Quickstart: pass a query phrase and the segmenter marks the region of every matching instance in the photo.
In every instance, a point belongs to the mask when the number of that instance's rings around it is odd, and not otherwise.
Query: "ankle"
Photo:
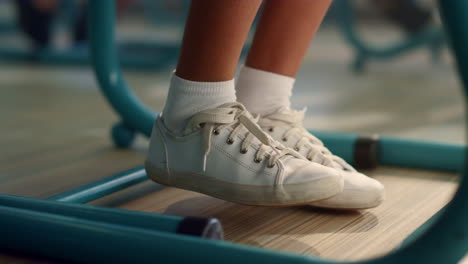
[[[226,103],[236,101],[234,86],[234,80],[223,81],[219,82],[196,82],[183,79],[173,74],[171,79],[169,91],[163,112],[164,122],[168,129],[177,134],[181,134],[186,126],[189,119],[195,114],[204,110],[214,108]]]
[[[253,113],[263,115],[268,115],[282,108],[290,108],[290,99],[295,79],[287,76],[252,68],[247,66],[243,66],[239,74],[236,86],[236,94],[239,102],[245,105],[248,110]]]

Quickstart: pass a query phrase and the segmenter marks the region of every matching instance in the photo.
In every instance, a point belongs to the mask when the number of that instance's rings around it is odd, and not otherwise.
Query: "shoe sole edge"
[[[242,185],[242,188],[235,190],[231,188],[233,183],[227,182],[207,176],[191,173],[184,173],[173,171],[169,173],[164,169],[158,168],[148,161],[146,161],[145,166],[148,177],[155,182],[164,185],[192,191],[200,193],[231,202],[248,205],[263,206],[287,206],[304,205],[329,198],[341,192],[343,187],[343,184],[339,177],[326,177],[305,183],[284,185],[276,185],[274,189],[270,186],[248,185]],[[194,177],[198,180],[193,181]]]

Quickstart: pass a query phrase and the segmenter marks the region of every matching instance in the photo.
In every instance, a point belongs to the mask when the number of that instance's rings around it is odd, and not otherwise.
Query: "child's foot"
[[[384,199],[384,187],[381,183],[358,172],[350,165],[340,158],[334,155],[325,147],[321,141],[312,135],[303,127],[302,123],[305,111],[299,111],[284,109],[273,114],[266,116],[260,118],[258,124],[275,139],[279,141],[286,146],[294,149],[308,159],[317,161],[327,166],[336,168],[342,172],[345,184],[343,192],[328,199],[312,203],[314,206],[330,208],[355,209],[362,209],[375,207],[382,203]]]
[[[156,120],[152,133],[148,158],[145,164],[148,175],[152,180],[161,184],[199,192],[225,200],[249,205],[280,206],[304,204],[328,198],[341,192],[343,188],[343,178],[340,171],[308,161],[300,155],[274,140],[263,131],[252,117],[240,103],[229,103],[216,108],[200,112],[194,115],[185,130],[183,136],[176,135],[167,129],[164,123],[164,116]]]

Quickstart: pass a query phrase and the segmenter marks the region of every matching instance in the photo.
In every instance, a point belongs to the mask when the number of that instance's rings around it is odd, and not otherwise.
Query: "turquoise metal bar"
[[[154,112],[143,104],[129,88],[120,71],[118,54],[116,49],[114,28],[115,20],[115,5],[114,1],[109,1],[89,1],[89,8],[90,32],[92,65],[101,90],[113,108],[123,120],[126,125],[140,132],[149,137],[150,136],[153,122],[156,116]]]
[[[182,260],[189,261],[198,259],[200,254],[204,254],[203,259],[218,255],[218,261],[221,253],[209,252],[212,248],[206,246],[207,243],[211,245],[208,239],[156,231],[152,230],[90,220],[10,207],[0,206],[0,248],[22,253],[24,252],[67,261],[90,263],[146,263],[178,261]],[[182,252],[180,250],[185,244],[198,246],[202,251]]]
[[[117,209],[98,207],[87,205],[72,204],[46,200],[16,196],[0,194],[0,206],[33,211],[73,218],[106,223],[144,229],[161,232],[166,232],[177,233],[180,225],[184,218],[182,217],[166,215],[159,215],[141,212]]]
[[[380,137],[380,150],[379,159],[382,164],[393,166],[408,167],[435,170],[458,172],[462,170],[465,157],[465,146],[460,144],[454,144],[425,141],[421,141],[397,138],[389,137]]]
[[[465,145],[457,144],[417,140],[383,136],[378,139],[379,150],[378,157],[380,164],[384,165],[416,168],[457,172],[461,171],[465,155]],[[360,137],[358,133],[310,131],[325,143],[324,144],[334,153],[349,162],[354,164],[354,155],[357,142]]]
[[[139,166],[139,167],[125,171],[116,175],[85,185],[81,187],[64,192],[48,198],[50,200],[72,203],[86,203],[98,199],[102,197],[110,194],[124,189],[142,182],[147,179],[145,170],[143,166]]]

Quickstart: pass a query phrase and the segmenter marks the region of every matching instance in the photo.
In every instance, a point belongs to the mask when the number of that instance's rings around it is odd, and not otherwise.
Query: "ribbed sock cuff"
[[[245,105],[248,110],[253,113],[263,115],[268,115],[282,108],[290,108],[290,99],[295,79],[291,77],[275,73],[265,71],[253,68],[247,66],[243,66],[240,71],[236,86],[236,94],[238,101]]]
[[[259,87],[259,89],[271,87],[273,88],[277,87],[290,96],[292,92],[292,88],[296,79],[288,76],[275,73],[253,68],[243,65],[241,68],[239,75],[239,81],[252,83]]]
[[[216,82],[199,82],[187,80],[177,76],[175,71],[172,76],[171,83],[171,89],[174,89],[174,92],[179,94],[181,93],[189,95],[204,96],[211,96],[219,94],[224,94],[231,91],[234,93],[234,85],[235,87],[234,79],[226,81]]]
[[[236,101],[234,85],[234,80],[218,82],[197,82],[183,79],[173,74],[171,78],[170,87],[163,111],[166,126],[172,131],[179,134],[183,131],[189,119],[195,114],[201,111],[217,107],[223,104]]]

